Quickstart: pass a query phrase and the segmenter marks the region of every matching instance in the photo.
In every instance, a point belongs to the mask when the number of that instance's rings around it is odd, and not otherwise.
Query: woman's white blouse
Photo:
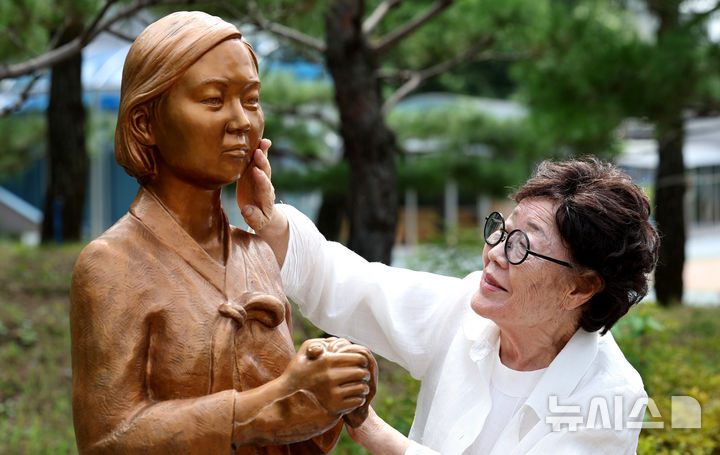
[[[402,366],[421,382],[415,417],[409,436],[412,442],[405,455],[439,453],[445,455],[462,454],[475,442],[483,427],[491,407],[490,383],[494,357],[499,353],[499,330],[494,323],[473,313],[469,304],[471,296],[478,289],[482,272],[475,272],[462,279],[389,267],[380,263],[370,263],[338,243],[326,241],[309,219],[291,206],[279,204],[275,208],[284,211],[290,223],[290,238],[287,255],[281,271],[284,290],[306,317],[322,330],[367,346],[374,352]],[[491,455],[524,454],[631,454],[635,451],[647,399],[640,376],[626,360],[610,333],[603,336],[580,329],[551,363],[524,403],[510,420],[493,448]]]

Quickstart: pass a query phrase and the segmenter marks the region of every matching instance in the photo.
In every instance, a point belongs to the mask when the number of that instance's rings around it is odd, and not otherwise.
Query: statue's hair
[[[257,70],[258,62],[252,47],[235,26],[218,17],[197,11],[183,11],[168,15],[151,24],[136,38],[129,51],[124,64],[117,124],[115,138],[115,156],[118,163],[142,184],[150,180],[157,174],[156,153],[153,146],[143,143],[143,137],[132,121],[132,117],[137,108],[146,107],[149,117],[155,115],[160,99],[186,71],[192,65],[209,51],[222,42],[231,39],[240,39],[247,47]]]

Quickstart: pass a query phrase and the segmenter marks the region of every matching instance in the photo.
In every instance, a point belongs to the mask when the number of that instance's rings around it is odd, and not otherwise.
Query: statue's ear
[[[140,140],[143,145],[150,146],[155,145],[156,143],[152,130],[149,113],[147,106],[139,106],[132,110],[130,118],[132,129],[138,140]]]

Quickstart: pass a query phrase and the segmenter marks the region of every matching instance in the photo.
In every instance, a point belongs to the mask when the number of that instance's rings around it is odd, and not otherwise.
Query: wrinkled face
[[[258,146],[264,129],[264,116],[259,102],[260,90],[260,80],[249,50],[240,40],[232,39],[221,43],[209,51],[189,68],[163,97],[158,107],[157,116],[151,123],[151,131],[157,148],[159,173],[168,173],[179,179],[209,189],[215,189],[238,180],[247,167],[253,153]]]
[[[483,252],[484,270],[480,287],[471,300],[471,306],[476,313],[495,322],[502,328],[515,327],[533,327],[558,320],[564,313],[563,305],[573,288],[573,281],[572,269],[529,255],[525,261],[518,265],[509,264],[504,254],[505,240],[492,247],[486,245]],[[505,229],[508,233],[515,229],[520,229],[526,232],[530,241],[530,249],[544,255],[570,262],[570,252],[563,246],[555,221],[556,205],[548,199],[530,198],[521,201],[507,219]]]

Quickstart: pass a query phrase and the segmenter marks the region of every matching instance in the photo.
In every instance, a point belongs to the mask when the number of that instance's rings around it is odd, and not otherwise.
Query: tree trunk
[[[685,173],[683,158],[684,126],[680,110],[669,118],[656,122],[656,132],[659,158],[656,177],[655,217],[661,236],[658,264],[655,273],[655,288],[658,301],[663,306],[680,303],[683,295],[683,271],[685,259],[685,250],[686,230],[684,213]]]
[[[336,194],[329,191],[324,191],[322,195],[322,202],[317,216],[316,225],[318,229],[324,236],[327,240],[334,241],[340,241],[340,237],[343,217],[346,215],[347,197],[344,195]]]
[[[57,64],[52,67],[49,105],[47,111],[48,133],[49,180],[46,194],[42,234],[42,242],[76,240],[80,239],[88,169],[88,159],[85,144],[85,114],[82,102],[82,86],[81,79],[82,53],[78,54]],[[68,27],[58,45],[71,41],[80,31],[82,27]]]
[[[326,57],[327,66],[334,80],[336,100],[340,115],[345,158],[349,161],[351,178],[350,185],[351,190],[349,210],[350,228],[348,246],[369,261],[390,262],[396,227],[398,206],[397,197],[395,158],[397,148],[394,135],[387,127],[381,111],[382,100],[376,75],[377,66],[376,57],[363,36],[361,28],[365,5],[363,0],[334,0],[325,17],[327,50]]]
[[[690,88],[694,82],[692,66],[686,58],[677,58],[674,63],[686,67],[683,80],[671,79],[667,82],[675,85],[677,96],[674,100],[665,100],[662,108],[656,111],[654,117],[656,139],[658,143],[658,161],[655,190],[655,217],[661,237],[658,262],[655,273],[655,283],[656,297],[661,305],[666,306],[682,302],[683,286],[683,271],[685,259],[684,249],[686,240],[684,208],[685,183],[685,171],[683,157],[683,148],[685,133],[682,115],[683,109],[682,103],[688,98]],[[648,8],[658,17],[657,46],[674,46],[672,38],[680,25],[680,2],[648,0]]]

